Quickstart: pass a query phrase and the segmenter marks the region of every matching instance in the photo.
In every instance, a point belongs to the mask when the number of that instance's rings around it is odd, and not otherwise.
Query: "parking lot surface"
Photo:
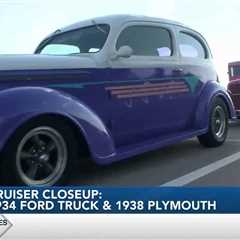
[[[76,169],[71,178],[69,184],[74,185],[116,186],[120,187],[135,186],[155,186],[153,187],[167,186],[240,186],[240,122],[231,123],[228,139],[225,144],[218,148],[209,149],[201,146],[196,138],[165,148],[150,152],[107,166],[98,166],[91,164],[80,169]]]

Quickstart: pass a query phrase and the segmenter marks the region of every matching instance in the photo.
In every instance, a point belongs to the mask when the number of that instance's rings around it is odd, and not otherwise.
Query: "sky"
[[[182,22],[200,32],[207,40],[213,53],[215,65],[219,74],[222,84],[226,86],[228,81],[227,70],[227,66],[228,62],[240,60],[240,31],[239,27],[240,19],[240,0],[99,0],[17,0],[0,0],[0,29],[1,33],[0,50],[0,54],[31,54],[42,39],[50,33],[57,29],[85,19],[112,14],[131,14],[144,15],[165,18]]]

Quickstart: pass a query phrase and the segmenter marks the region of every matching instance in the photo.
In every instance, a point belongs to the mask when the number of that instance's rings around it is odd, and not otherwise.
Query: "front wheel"
[[[209,122],[209,129],[207,133],[198,137],[199,140],[201,144],[207,147],[217,147],[223,144],[225,141],[227,137],[228,131],[228,111],[226,105],[222,99],[218,98],[214,101],[214,102],[211,110]]]
[[[48,120],[43,119],[39,120],[33,121],[18,129],[7,145],[3,153],[3,161],[1,167],[1,177],[5,185],[26,185],[38,187],[41,186],[51,186],[60,183],[70,171],[71,165],[73,158],[74,136],[70,127],[63,122],[52,121],[54,119]]]

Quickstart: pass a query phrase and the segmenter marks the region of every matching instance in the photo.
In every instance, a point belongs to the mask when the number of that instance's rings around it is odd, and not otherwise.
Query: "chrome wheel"
[[[223,108],[220,106],[216,106],[213,113],[213,129],[215,134],[218,138],[222,138],[224,136],[226,129],[227,125],[225,112]]]
[[[54,129],[50,127],[39,127],[32,130],[25,135],[20,142],[18,146],[16,156],[16,160],[17,170],[21,179],[25,184],[33,186],[49,186],[54,184],[60,179],[63,174],[67,164],[68,155],[66,142],[60,133]]]

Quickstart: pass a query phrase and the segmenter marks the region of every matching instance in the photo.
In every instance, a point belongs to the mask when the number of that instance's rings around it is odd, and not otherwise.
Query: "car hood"
[[[88,56],[61,56],[41,55],[0,55],[0,71],[19,70],[33,70],[56,69],[69,69],[88,68],[92,68],[96,67],[96,63],[95,63],[94,59]]]

